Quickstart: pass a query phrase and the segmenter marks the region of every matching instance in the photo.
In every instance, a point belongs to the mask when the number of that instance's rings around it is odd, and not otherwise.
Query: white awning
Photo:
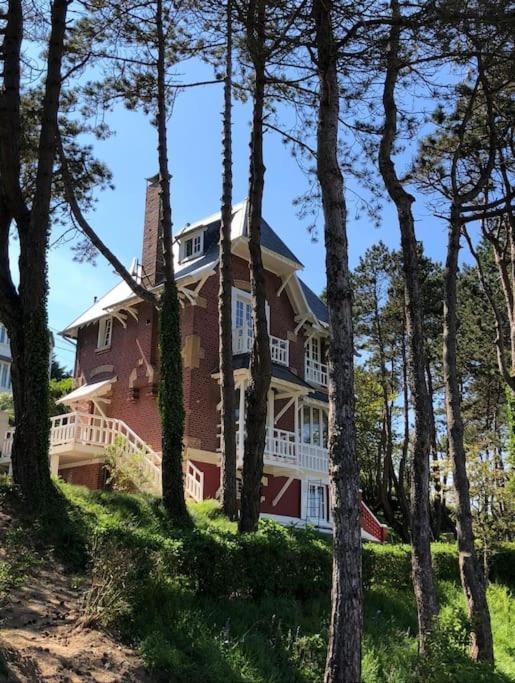
[[[58,404],[69,405],[77,401],[93,400],[106,395],[110,392],[112,383],[116,381],[116,377],[94,383],[85,384],[79,387],[57,401]]]

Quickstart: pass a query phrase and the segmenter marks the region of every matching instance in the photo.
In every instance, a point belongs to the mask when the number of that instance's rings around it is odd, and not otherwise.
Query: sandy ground
[[[80,681],[106,683],[129,681],[144,682],[156,680],[146,672],[141,661],[135,653],[101,631],[76,627],[80,612],[81,589],[74,586],[74,578],[64,572],[57,562],[49,560],[35,570],[23,587],[14,591],[0,608],[0,655],[6,664],[8,673],[0,672],[0,682],[37,682],[42,681],[75,683]],[[6,515],[0,513],[0,540],[6,524],[10,522]]]

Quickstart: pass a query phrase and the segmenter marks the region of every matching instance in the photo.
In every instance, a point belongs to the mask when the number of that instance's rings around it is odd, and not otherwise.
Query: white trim
[[[199,226],[199,229],[192,231],[183,236],[179,237],[179,263],[182,264],[191,261],[204,254],[204,240],[205,228]],[[192,250],[191,255],[185,256],[186,244],[190,242],[192,243]],[[195,246],[196,239],[199,238],[198,247]]]
[[[98,329],[96,351],[103,351],[111,348],[113,328],[113,316],[110,315],[100,318],[98,322]]]
[[[274,418],[274,426],[278,422],[280,418],[284,415],[295,402],[297,398],[296,394],[288,401]],[[278,397],[278,396],[274,397],[277,401]]]
[[[289,477],[281,488],[280,490],[272,502],[272,506],[275,507],[281,499],[286,491],[290,486],[294,479],[294,477]]]

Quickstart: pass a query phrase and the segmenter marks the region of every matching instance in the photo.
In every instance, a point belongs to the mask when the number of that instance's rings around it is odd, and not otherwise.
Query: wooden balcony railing
[[[160,493],[162,489],[161,474],[161,456],[150,448],[126,423],[121,420],[79,412],[73,412],[51,418],[51,424],[49,446],[50,454],[78,450],[82,447],[89,447],[101,454],[106,447],[116,443],[118,456],[129,459],[137,456],[140,468],[149,487],[152,491]],[[2,461],[10,459],[14,433],[14,429],[6,433],[2,447]]]
[[[306,381],[314,383],[324,387],[328,387],[328,369],[326,364],[317,361],[307,356],[305,357],[305,377]]]
[[[296,437],[294,432],[284,430],[267,428],[264,458],[265,464],[280,465],[313,471],[328,474],[328,449],[319,446],[301,443]],[[236,441],[238,454],[240,462],[243,458],[243,443],[241,437],[241,432],[237,423]]]
[[[251,353],[252,343],[253,337],[251,331],[247,326],[242,328],[237,328],[233,330],[233,354]],[[270,335],[270,346],[272,362],[287,366],[289,366],[289,341]]]

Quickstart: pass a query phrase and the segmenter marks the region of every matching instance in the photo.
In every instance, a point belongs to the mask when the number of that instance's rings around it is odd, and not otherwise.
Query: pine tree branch
[[[65,195],[72,214],[80,229],[107,261],[111,264],[118,274],[128,285],[136,295],[157,307],[158,301],[156,296],[137,282],[114,254],[105,244],[98,235],[84,216],[75,195],[73,188],[73,180],[70,173],[62,142],[60,131],[58,131],[57,138],[57,148],[61,166],[61,172]]]

